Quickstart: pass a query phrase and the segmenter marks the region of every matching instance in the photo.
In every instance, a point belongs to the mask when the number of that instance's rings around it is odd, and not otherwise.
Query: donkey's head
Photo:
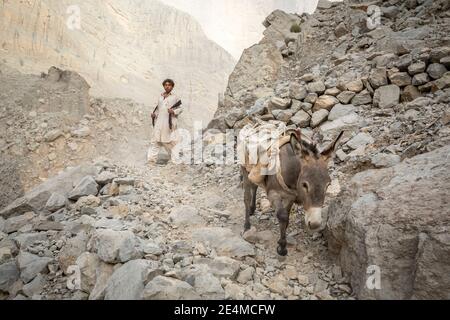
[[[298,178],[296,187],[297,191],[297,202],[302,203],[305,211],[305,222],[308,228],[312,231],[318,230],[322,224],[322,208],[324,204],[325,196],[327,190],[331,182],[331,180],[328,169],[328,162],[334,155],[336,146],[343,134],[342,131],[339,136],[324,150],[321,152],[318,151],[315,145],[307,143],[301,139],[296,134],[291,135],[291,145],[296,155],[300,162],[300,173]]]

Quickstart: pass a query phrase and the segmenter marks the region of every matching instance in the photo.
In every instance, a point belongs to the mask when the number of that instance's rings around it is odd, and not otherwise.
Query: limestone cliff
[[[151,105],[155,103],[156,96],[161,91],[161,81],[168,76],[174,78],[177,83],[177,91],[184,101],[193,118],[208,121],[216,108],[218,94],[224,90],[227,78],[234,65],[235,61],[226,51],[206,37],[201,27],[191,16],[157,1],[104,0],[83,1],[73,7],[72,2],[65,0],[34,0],[17,2],[3,1],[0,5],[0,59],[5,63],[19,69],[21,72],[38,73],[45,71],[52,65],[79,72],[92,86],[91,93],[98,96],[129,98]],[[77,21],[79,16],[79,29]]]

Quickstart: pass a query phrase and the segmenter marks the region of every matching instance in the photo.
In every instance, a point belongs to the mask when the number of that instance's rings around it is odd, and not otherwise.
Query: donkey
[[[300,134],[291,134],[290,142],[279,148],[280,169],[281,175],[266,175],[263,185],[269,200],[277,215],[280,227],[280,237],[277,250],[279,255],[286,256],[288,252],[286,248],[286,232],[289,222],[289,217],[293,204],[303,205],[305,212],[305,222],[308,229],[315,232],[322,226],[322,216],[321,211],[324,204],[326,191],[332,181],[328,171],[328,162],[334,155],[336,146],[344,132],[341,132],[337,138],[324,150],[319,153],[316,146],[301,139]],[[251,229],[250,216],[254,215],[256,208],[256,197],[258,186],[249,180],[249,174],[244,166],[241,166],[243,179],[245,210],[245,231]]]

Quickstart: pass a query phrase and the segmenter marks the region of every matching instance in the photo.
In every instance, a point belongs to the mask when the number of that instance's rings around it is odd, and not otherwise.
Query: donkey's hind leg
[[[247,231],[251,228],[250,217],[252,215],[253,215],[256,209],[256,196],[257,186],[254,185],[248,178],[248,174],[245,168],[242,168],[243,185],[244,191],[245,216],[245,221],[244,230]]]
[[[256,206],[257,194],[258,186],[253,184],[250,185],[251,196],[252,200],[251,198],[250,213],[251,217],[252,216],[255,214],[256,210]]]

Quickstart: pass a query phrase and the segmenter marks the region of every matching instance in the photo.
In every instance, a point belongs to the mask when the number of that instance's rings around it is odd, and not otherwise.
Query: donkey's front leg
[[[289,223],[289,214],[291,205],[285,205],[281,199],[278,199],[273,202],[274,204],[276,214],[279,221],[280,229],[280,238],[278,242],[278,246],[277,250],[278,254],[282,256],[286,256],[288,252],[286,247],[287,245],[286,234]]]

